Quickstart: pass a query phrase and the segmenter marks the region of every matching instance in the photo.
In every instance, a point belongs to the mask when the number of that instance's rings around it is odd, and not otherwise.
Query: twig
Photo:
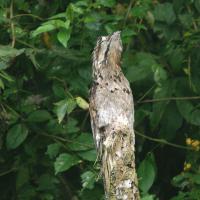
[[[123,26],[123,28],[126,24],[129,14],[134,2],[134,0],[130,0],[130,1],[127,11],[124,21]]]
[[[134,0],[130,0],[130,1],[127,11],[123,24],[122,28],[123,30],[125,26],[130,13],[132,7],[134,3]],[[125,51],[126,53],[129,49],[132,41],[131,39],[127,45],[126,46]]]
[[[60,141],[65,142],[69,140],[66,139],[55,135],[51,135],[43,132],[44,133],[40,133],[40,135],[47,136],[45,137],[53,138]]]
[[[14,16],[10,19],[14,19],[14,18],[26,16],[36,18],[39,20],[44,21],[44,19],[36,15],[32,14],[19,14]]]
[[[192,88],[191,77],[191,58],[189,55],[188,60],[188,76],[190,88]]]
[[[73,195],[68,183],[66,179],[67,178],[63,178],[61,175],[57,177],[59,178],[59,179],[65,188],[67,194],[69,199],[72,199]]]
[[[141,25],[143,21],[143,19],[140,19],[138,24]],[[138,35],[140,32],[141,28],[139,26],[138,29]]]
[[[135,130],[135,133],[140,136],[149,140],[152,141],[160,143],[171,146],[178,148],[189,150],[193,150],[194,149],[184,146],[169,142],[164,139],[153,138],[143,134]]]
[[[43,132],[44,133],[40,133],[40,135],[41,135],[54,139],[54,141],[59,141],[63,142],[76,143],[78,145],[79,145],[89,148],[93,148],[93,146],[92,145],[88,145],[80,142],[77,142],[73,140],[67,139],[57,136],[48,134]]]
[[[30,48],[34,49],[34,51],[38,51],[39,52],[44,50],[40,49],[42,50],[36,48],[36,47],[33,46],[19,39],[16,39],[16,41]]]
[[[89,115],[89,110],[85,115],[85,116],[82,123],[80,127],[80,130],[83,130],[84,127],[86,122]]]
[[[141,101],[137,101],[138,104],[143,103],[159,102],[162,101],[177,100],[196,100],[200,99],[200,96],[193,96],[189,97],[170,97],[155,99],[149,99]]]
[[[153,90],[156,85],[154,84],[151,88],[146,91],[145,93],[141,98],[137,100],[137,103],[140,103],[152,90],[152,88]]]
[[[73,99],[74,99],[73,95],[67,90],[67,85],[65,81],[55,76],[51,76],[48,78],[56,80],[62,83],[65,89],[64,91]]]
[[[198,27],[194,19],[192,23],[193,23],[194,30],[197,31],[198,29]],[[191,14],[192,13],[191,9],[189,5],[186,6],[189,13]]]
[[[12,172],[17,170],[17,168],[12,168],[8,170],[0,173],[0,177],[8,174]]]
[[[12,43],[11,45],[14,49],[16,39],[15,34],[15,28],[13,20],[12,22],[13,14],[13,0],[12,0],[10,6],[10,18],[11,22],[10,22],[12,37]]]

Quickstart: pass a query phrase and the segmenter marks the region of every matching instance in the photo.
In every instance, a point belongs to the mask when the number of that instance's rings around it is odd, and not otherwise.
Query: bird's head
[[[117,31],[112,34],[107,36],[103,36],[98,38],[96,46],[93,52],[93,64],[97,67],[101,67],[99,66],[106,63],[109,65],[113,65],[114,63],[119,64],[121,56],[122,48],[122,43],[120,33],[121,35],[121,31]]]

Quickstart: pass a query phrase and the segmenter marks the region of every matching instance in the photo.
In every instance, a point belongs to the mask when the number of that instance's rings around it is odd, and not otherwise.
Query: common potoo
[[[122,44],[119,30],[110,35],[101,37],[97,40],[96,46],[93,52],[93,65],[92,70],[93,82],[90,97],[90,107],[91,125],[98,155],[102,163],[102,171],[107,199],[132,199],[137,200],[139,199],[139,195],[137,187],[137,177],[135,171],[135,167],[134,148],[135,140],[133,128],[134,116],[133,98],[129,83],[123,74],[120,65],[122,49]]]

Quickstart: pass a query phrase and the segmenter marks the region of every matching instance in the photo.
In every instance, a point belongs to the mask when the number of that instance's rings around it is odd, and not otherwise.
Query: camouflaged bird
[[[137,186],[137,178],[135,170],[135,163],[134,150],[135,138],[133,129],[134,115],[133,98],[129,83],[123,74],[120,65],[122,49],[122,44],[119,31],[112,33],[112,35],[100,37],[93,52],[93,65],[92,69],[93,83],[90,93],[90,107],[91,125],[94,139],[96,146],[97,152],[102,164],[102,171],[106,198],[112,200],[116,199],[139,200],[139,194]]]

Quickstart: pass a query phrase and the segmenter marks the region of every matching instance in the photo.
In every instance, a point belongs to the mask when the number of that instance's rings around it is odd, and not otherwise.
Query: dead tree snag
[[[129,83],[123,74],[120,67],[120,63],[122,48],[122,43],[120,37],[120,33],[119,31],[112,34],[112,35],[100,37],[93,52],[93,84],[91,89],[90,102],[90,112],[92,129],[98,155],[101,161],[106,198],[110,200],[139,200],[139,194],[137,184],[137,177],[135,167],[134,147],[135,141],[135,137],[133,129],[134,113],[133,98]]]

